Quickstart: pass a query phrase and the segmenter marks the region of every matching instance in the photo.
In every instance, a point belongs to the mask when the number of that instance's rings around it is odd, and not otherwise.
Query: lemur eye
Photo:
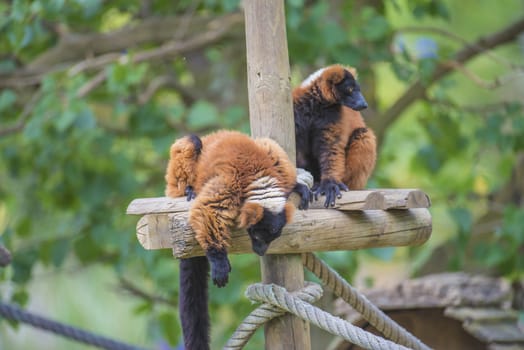
[[[349,87],[348,90],[349,93],[351,94],[354,90],[354,88],[353,87]]]

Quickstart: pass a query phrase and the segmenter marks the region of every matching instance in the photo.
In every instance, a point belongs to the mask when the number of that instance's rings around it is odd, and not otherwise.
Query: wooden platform
[[[424,192],[414,189],[379,189],[375,190],[355,191],[345,192],[334,208],[326,209],[322,207],[323,199],[313,203],[312,208],[305,211],[296,211],[293,221],[284,228],[282,236],[271,244],[267,254],[280,254],[318,251],[351,250],[374,247],[420,245],[429,239],[432,230],[431,217],[429,212],[430,200]],[[188,211],[191,205],[185,198],[175,198],[159,197],[133,200],[127,208],[127,215],[142,215],[137,225],[137,237],[144,249],[173,249],[174,257],[181,258],[203,255],[203,251],[194,238],[194,234],[188,223]],[[248,235],[242,230],[232,231],[233,244],[227,252],[231,253],[251,253],[251,245]]]

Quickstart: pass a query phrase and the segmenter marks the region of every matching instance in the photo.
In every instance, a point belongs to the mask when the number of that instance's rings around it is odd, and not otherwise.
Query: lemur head
[[[350,67],[344,67],[338,64],[323,68],[312,74],[300,85],[304,88],[309,86],[314,87],[319,90],[321,100],[327,103],[338,103],[348,107],[356,111],[362,110],[368,107],[367,103],[361,92],[360,87],[356,80],[356,70]]]
[[[294,205],[286,201],[289,195],[285,193],[275,185],[274,179],[270,177],[264,177],[252,183],[257,186],[252,187],[246,200],[240,210],[238,221],[238,228],[246,228],[252,242],[252,248],[255,253],[261,256],[265,254],[271,242],[280,236],[285,225],[290,222],[294,212]]]

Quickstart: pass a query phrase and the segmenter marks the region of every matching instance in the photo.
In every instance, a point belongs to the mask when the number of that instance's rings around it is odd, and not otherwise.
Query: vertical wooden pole
[[[295,145],[293,111],[291,95],[290,73],[286,33],[284,5],[283,0],[249,0],[243,2],[245,15],[248,85],[251,134],[256,137],[267,136],[278,142],[286,151],[294,163],[295,160]],[[290,314],[269,322],[265,327],[265,348],[273,350],[310,350],[309,324]],[[288,290],[292,291],[302,288],[304,283],[304,274],[300,254],[290,255],[268,255],[261,258],[262,279],[264,283],[274,283],[283,286]]]
[[[283,0],[250,0],[244,2],[246,38],[248,89],[251,132],[254,137],[270,137],[279,143],[286,151],[292,160],[295,161],[295,142],[293,110],[291,94],[290,71],[288,53]]]

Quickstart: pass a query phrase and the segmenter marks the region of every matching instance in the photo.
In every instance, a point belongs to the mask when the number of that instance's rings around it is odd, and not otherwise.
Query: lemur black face
[[[345,77],[340,83],[336,85],[340,98],[340,102],[344,105],[356,111],[363,110],[369,106],[361,93],[359,85],[349,71],[345,71]]]
[[[252,242],[252,248],[255,253],[261,256],[263,256],[267,250],[271,242],[280,236],[283,228],[286,222],[285,208],[282,212],[275,214],[265,208],[262,219],[254,225],[248,227],[247,230]]]

